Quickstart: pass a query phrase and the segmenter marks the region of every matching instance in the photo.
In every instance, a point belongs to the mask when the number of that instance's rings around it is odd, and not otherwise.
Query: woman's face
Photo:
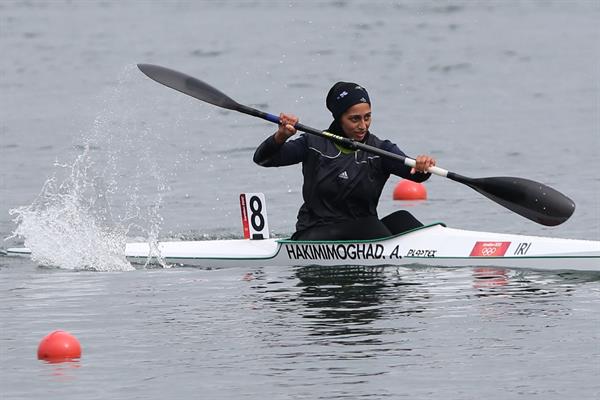
[[[346,137],[359,141],[363,140],[369,128],[371,121],[371,106],[367,103],[360,103],[351,107],[343,113],[339,120]]]

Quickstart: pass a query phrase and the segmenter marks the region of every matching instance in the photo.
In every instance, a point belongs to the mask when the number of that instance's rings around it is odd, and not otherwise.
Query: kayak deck
[[[600,271],[600,241],[580,240],[473,231],[450,228],[441,223],[435,223],[383,239],[356,241],[294,241],[287,239],[275,239],[253,240],[241,239],[190,241],[174,241],[160,242],[155,246],[145,243],[126,243],[125,255],[131,263],[143,264],[158,262],[154,249],[158,250],[161,260],[169,264],[174,264],[218,268],[241,266],[248,267],[273,266],[346,266],[350,265],[371,266],[389,265],[393,266],[412,265],[416,264],[437,267],[504,267],[522,269]],[[6,249],[7,256],[30,255],[29,249]]]
[[[228,240],[186,241],[172,242],[159,242],[158,246],[161,256],[167,258],[190,259],[268,259],[275,256],[279,247],[279,239],[252,240],[230,239]],[[128,258],[134,259],[139,258],[144,259],[148,257],[150,249],[148,243],[127,243],[125,253]]]
[[[287,239],[196,241],[182,242],[164,242],[157,244],[161,256],[168,263],[214,267],[277,265],[282,266],[303,266],[318,265],[325,266],[348,265],[398,265],[419,264],[448,267],[473,266],[489,266],[521,268],[600,271],[600,242],[592,241],[470,231],[450,228],[441,223],[436,223],[383,239],[356,241],[294,241]],[[127,244],[126,254],[130,261],[146,262],[150,247],[145,243]]]

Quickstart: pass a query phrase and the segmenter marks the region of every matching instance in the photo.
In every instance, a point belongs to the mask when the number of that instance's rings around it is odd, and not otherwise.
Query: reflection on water
[[[383,279],[384,266],[331,266],[321,266],[316,265],[307,267],[299,267],[296,271],[296,275],[303,283],[308,285],[313,284],[317,285],[330,283],[335,284],[350,284],[360,282],[371,282],[375,280]]]
[[[501,268],[479,267],[473,269],[473,287],[477,289],[481,289],[483,290],[507,285],[509,280],[508,274],[509,272],[507,269]]]
[[[352,336],[356,342],[358,336],[371,336],[375,338],[382,333],[381,329],[369,327],[370,323],[381,316],[386,283],[382,268],[366,268],[349,266],[344,268],[326,268],[316,266],[297,269],[297,276],[301,279],[297,286],[303,289],[299,294],[298,299],[303,310],[303,318],[311,321],[309,335],[326,336],[345,336],[345,342]]]
[[[77,377],[76,372],[81,366],[80,360],[71,360],[67,361],[54,362],[50,361],[41,361],[41,367],[44,371],[43,375],[47,375],[52,381],[59,382],[71,382],[76,381]]]
[[[557,273],[530,271],[518,271],[502,268],[478,267],[472,269],[473,287],[476,291],[476,296],[480,297],[499,296],[504,296],[514,298],[536,298],[554,296],[568,296],[575,291],[576,287],[582,283],[593,282],[600,280],[600,273],[568,272]]]
[[[264,285],[255,286],[263,295],[262,300],[270,306],[275,305],[278,312],[290,312],[302,319],[302,325],[308,329],[307,335],[326,337],[345,344],[365,343],[365,339],[379,341],[386,329],[377,322],[401,315],[411,315],[423,312],[427,306],[421,303],[430,297],[422,283],[405,281],[402,275],[392,268],[347,266],[334,268],[328,267],[311,266],[294,269],[290,280],[270,280]],[[256,282],[265,279],[264,275],[257,271],[252,274]],[[409,329],[395,327],[393,331]]]
[[[328,267],[312,266],[293,269],[293,274],[284,280],[269,280],[264,272],[257,271],[252,275],[265,303],[276,307],[277,311],[297,315],[308,330],[307,335],[347,345],[383,342],[386,335],[401,332],[416,332],[423,329],[413,318],[437,319],[452,318],[503,318],[513,315],[532,316],[548,313],[555,315],[569,315],[571,305],[564,300],[572,295],[582,283],[600,280],[600,274],[560,274],[532,271],[518,271],[501,268],[427,268],[415,266],[407,268],[345,266],[347,267]],[[398,324],[399,317],[407,317],[407,324]],[[395,320],[392,329],[386,321]]]
[[[323,388],[336,385],[335,398],[395,398],[393,392],[426,376],[441,390],[453,390],[455,383],[448,375],[459,374],[473,380],[494,381],[504,368],[516,371],[514,375],[503,375],[503,385],[515,386],[528,371],[521,366],[530,365],[532,361],[546,363],[557,358],[546,353],[548,346],[559,349],[562,355],[569,351],[561,340],[560,332],[569,331],[569,323],[593,312],[593,305],[581,307],[589,294],[584,286],[588,276],[577,278],[544,272],[489,268],[435,268],[419,266],[404,267],[364,268],[351,266],[344,268],[305,267],[282,270],[266,268],[253,271],[250,279],[246,274],[239,280],[250,282],[252,290],[248,294],[255,316],[249,318],[253,337],[258,337],[258,351],[268,368],[253,373],[259,379],[286,378],[293,389],[297,375]],[[357,396],[356,387],[363,387]]]

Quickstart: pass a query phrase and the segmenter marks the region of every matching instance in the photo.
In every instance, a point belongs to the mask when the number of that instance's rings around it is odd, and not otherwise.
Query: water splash
[[[138,76],[135,66],[127,66],[118,84],[103,98],[103,110],[98,114],[89,130],[81,134],[75,147],[80,152],[72,163],[55,163],[53,175],[46,181],[39,195],[32,204],[10,210],[18,226],[12,236],[24,237],[25,245],[32,250],[32,259],[41,264],[70,269],[89,269],[99,271],[124,271],[134,269],[124,256],[125,247],[128,236],[143,237],[149,244],[148,259],[167,267],[158,250],[158,237],[162,223],[159,210],[165,193],[169,190],[163,172],[166,166],[160,164],[160,149],[164,144],[159,134],[160,130],[151,129],[147,114],[154,106],[145,97],[142,105],[133,84]]]
[[[38,198],[30,205],[10,210],[10,215],[16,215],[17,228],[13,235],[25,237],[25,245],[31,249],[33,260],[43,265],[51,265],[69,269],[89,269],[101,271],[128,270],[134,269],[124,257],[126,230],[121,226],[113,226],[106,223],[109,215],[105,213],[107,209],[99,206],[104,200],[104,194],[94,182],[88,180],[87,171],[90,164],[89,146],[76,160],[72,166],[70,176],[60,184],[55,176],[47,180]]]

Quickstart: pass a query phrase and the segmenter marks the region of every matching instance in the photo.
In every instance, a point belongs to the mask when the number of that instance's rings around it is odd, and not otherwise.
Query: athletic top
[[[396,160],[393,160],[359,150],[354,151],[342,148],[325,138],[316,135],[300,134],[296,139],[288,140],[280,145],[275,142],[274,135],[269,136],[257,149],[254,155],[254,162],[264,167],[277,167],[301,163],[304,180],[302,189],[304,202],[298,213],[296,230],[300,231],[317,226],[339,223],[366,217],[377,216],[377,205],[385,183],[391,174],[417,182],[424,182],[431,174],[423,173],[410,174],[411,168]],[[380,139],[368,132],[362,143],[404,156],[406,155],[392,142]]]

